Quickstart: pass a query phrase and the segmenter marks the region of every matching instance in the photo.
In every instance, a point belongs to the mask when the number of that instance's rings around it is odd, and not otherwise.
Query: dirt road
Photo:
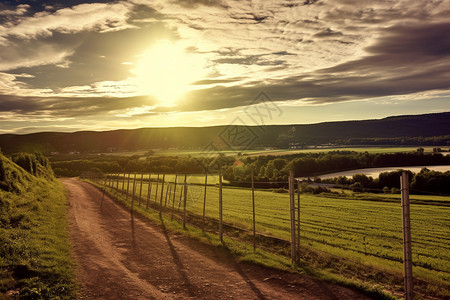
[[[137,216],[131,217],[130,213],[107,197],[102,200],[102,194],[89,184],[72,179],[62,179],[69,192],[69,211],[71,240],[73,244],[73,252],[78,264],[77,273],[78,279],[81,284],[80,299],[368,299],[364,295],[340,286],[307,277],[261,267],[245,263],[239,263],[225,251],[165,231],[163,225],[152,224]]]

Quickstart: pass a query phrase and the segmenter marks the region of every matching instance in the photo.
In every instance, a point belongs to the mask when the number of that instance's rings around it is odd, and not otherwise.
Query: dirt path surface
[[[137,216],[131,217],[130,213],[107,197],[102,200],[102,193],[89,184],[72,179],[62,179],[69,192],[69,212],[71,239],[73,246],[73,252],[78,264],[77,275],[81,286],[80,299],[368,299],[364,295],[344,287],[303,276],[265,268],[245,263],[239,263],[224,250],[218,249],[178,235],[166,232],[162,225],[155,225]]]

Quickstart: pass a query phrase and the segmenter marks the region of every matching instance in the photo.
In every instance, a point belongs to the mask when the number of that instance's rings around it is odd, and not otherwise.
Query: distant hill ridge
[[[92,131],[83,131],[70,133],[54,132],[44,132],[21,135],[15,134],[6,134],[0,135],[0,147],[5,154],[23,151],[40,151],[44,153],[57,152],[96,152],[169,148],[200,148],[205,147],[212,141],[221,140],[220,144],[226,148],[229,126],[199,127],[144,128],[138,129],[126,129],[100,132]],[[353,139],[363,142],[368,139],[379,139],[410,138],[414,142],[414,138],[421,137],[425,138],[450,135],[450,112],[429,114],[394,116],[381,119],[354,121],[326,122],[322,123],[301,125],[267,125],[263,127],[253,126],[238,126],[239,130],[247,137],[241,146],[264,147],[288,147],[292,145],[305,145],[343,142]]]

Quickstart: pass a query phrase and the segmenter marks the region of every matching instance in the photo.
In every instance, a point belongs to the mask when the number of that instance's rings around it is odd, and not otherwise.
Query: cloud
[[[0,4],[0,17],[7,16],[5,17],[12,16],[19,16],[23,15],[27,12],[30,7],[30,5],[26,4],[20,4],[15,7],[15,9],[10,9],[2,7],[3,5],[4,4]]]
[[[196,8],[201,5],[206,6],[210,6],[227,7],[224,1],[218,0],[174,0],[172,2],[186,8]]]
[[[23,80],[36,88],[51,88],[57,91],[62,88],[83,85],[90,85],[96,82],[107,81],[122,81],[131,75],[129,71],[133,65],[124,65],[123,62],[128,61],[134,62],[138,60],[138,56],[154,43],[153,39],[171,34],[171,30],[160,23],[153,23],[140,30],[130,29],[107,33],[91,32],[76,33],[72,35],[56,33],[52,36],[44,39],[18,41],[17,47],[0,47],[0,52],[4,50],[3,57],[7,57],[4,66],[0,60],[0,69],[9,70],[16,72],[25,72],[36,76],[31,80]],[[66,69],[55,65],[68,65]],[[43,51],[34,51],[38,49]]]
[[[7,97],[15,95],[16,96],[41,95],[51,92],[51,90],[45,89],[35,89],[31,88],[21,81],[28,78],[34,78],[34,76],[29,74],[24,73],[20,74],[13,74],[0,72],[0,98],[4,97],[3,94]],[[19,78],[22,80],[17,80]]]
[[[301,100],[311,103],[329,103],[352,100],[360,100],[393,95],[404,95],[436,90],[450,91],[450,70],[447,65],[450,60],[450,43],[445,33],[450,31],[450,23],[400,25],[389,27],[372,46],[366,48],[366,56],[328,68],[280,79],[268,81],[253,81],[250,86],[218,86],[209,89],[192,91],[188,96],[186,103],[182,109],[189,110],[216,109],[249,105],[254,97],[261,91],[266,91],[273,101]],[[213,99],[207,95],[214,95]]]
[[[137,107],[153,105],[155,102],[151,97],[145,96],[125,97],[123,98],[111,97],[34,97],[30,96],[26,97],[6,95],[0,96],[0,112],[13,114],[17,116],[46,118],[50,117],[57,118],[81,118],[91,116],[106,114],[114,114],[123,110],[127,110],[131,107]]]
[[[82,4],[69,8],[64,8],[52,13],[45,11],[39,12],[30,17],[25,17],[13,24],[7,23],[0,26],[0,43],[5,44],[9,44],[7,38],[10,36],[22,39],[27,39],[50,36],[55,32],[68,33],[74,33],[87,30],[104,31],[122,29],[132,27],[126,22],[130,7],[124,2],[109,4],[96,3],[88,4]]]
[[[0,45],[1,58],[0,63],[0,71],[6,71],[21,68],[29,68],[44,65],[56,65],[59,67],[67,67],[69,63],[68,57],[74,54],[74,49],[63,47],[61,45],[48,43],[37,41],[32,42],[28,41],[24,41],[16,44],[6,46]]]

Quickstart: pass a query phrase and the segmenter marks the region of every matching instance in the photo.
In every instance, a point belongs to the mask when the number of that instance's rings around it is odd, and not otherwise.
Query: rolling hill
[[[396,116],[373,120],[332,122],[302,125],[268,125],[263,127],[253,126],[178,127],[166,128],[147,128],[96,132],[92,131],[83,131],[70,133],[52,132],[45,132],[22,135],[12,134],[6,134],[0,135],[0,147],[5,154],[23,151],[40,151],[45,154],[52,152],[96,152],[155,149],[164,148],[202,148],[212,144],[216,147],[238,149],[248,147],[289,147],[289,145],[315,145],[327,143],[345,143],[356,144],[381,143],[398,144],[405,143],[402,139],[409,141],[409,144],[418,145],[425,144],[423,140],[417,137],[427,138],[439,136],[449,136],[439,139],[447,143],[450,139],[450,112],[431,114]],[[429,143],[433,144],[433,139],[428,139]]]

